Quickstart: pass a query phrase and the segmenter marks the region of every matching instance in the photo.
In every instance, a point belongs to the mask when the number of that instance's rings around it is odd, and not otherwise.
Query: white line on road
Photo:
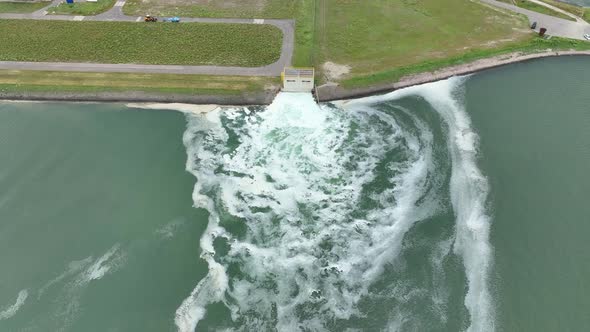
[[[136,22],[140,22],[142,19],[142,17],[138,17],[136,20]]]
[[[264,24],[264,19],[254,19],[253,22],[255,24]]]
[[[73,21],[80,21],[84,20],[85,16],[75,16],[73,19]]]

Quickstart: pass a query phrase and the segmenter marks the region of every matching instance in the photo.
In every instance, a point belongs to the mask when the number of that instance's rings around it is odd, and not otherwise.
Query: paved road
[[[580,19],[576,18],[575,22],[543,14],[533,11],[525,9],[506,3],[493,0],[481,0],[482,2],[518,13],[522,14],[528,17],[530,23],[537,22],[537,31],[542,27],[547,28],[547,34],[555,36],[575,39],[584,40],[583,34],[590,34],[590,24]],[[562,12],[564,11],[549,5],[546,6]],[[576,17],[569,13],[569,16]]]
[[[290,66],[294,49],[294,20],[260,19],[207,18],[181,18],[181,22],[221,23],[244,24],[270,24],[280,29],[283,34],[283,39],[280,58],[274,63],[260,67],[195,66],[165,65],[117,64],[40,62],[28,62],[0,61],[0,69],[23,70],[38,70],[92,72],[116,72],[149,73],[190,74],[215,75],[258,76],[279,76],[285,66]],[[53,0],[51,5],[35,12],[27,14],[0,14],[0,19],[66,20],[71,21],[109,21],[142,22],[143,17],[125,15],[121,10],[126,0],[120,0],[107,12],[94,16],[47,15],[47,8],[63,2],[63,0]],[[175,24],[173,23],[142,23],[146,24]]]

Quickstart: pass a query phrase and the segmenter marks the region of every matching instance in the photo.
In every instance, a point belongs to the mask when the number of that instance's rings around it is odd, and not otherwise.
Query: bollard
[[[543,37],[545,34],[547,30],[546,28],[540,28],[539,35],[539,36]]]

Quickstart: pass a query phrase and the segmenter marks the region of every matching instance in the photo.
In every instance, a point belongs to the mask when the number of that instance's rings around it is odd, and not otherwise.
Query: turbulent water
[[[340,105],[316,105],[308,94],[281,94],[268,109],[218,111],[202,116],[191,117],[184,138],[189,157],[187,169],[198,178],[193,197],[195,206],[205,208],[210,214],[208,228],[200,240],[202,255],[209,265],[209,272],[177,311],[175,321],[180,331],[193,331],[213,303],[223,303],[231,317],[230,327],[242,330],[341,330],[351,325],[420,330],[465,322],[449,321],[448,308],[455,305],[445,285],[447,265],[454,261],[450,256],[457,255],[464,264],[468,287],[464,301],[469,313],[468,330],[478,331],[491,330],[493,326],[493,306],[487,283],[491,262],[491,249],[488,241],[490,220],[486,213],[487,181],[476,166],[477,139],[461,101],[462,79],[452,79],[378,97],[357,100]],[[427,245],[424,275],[408,278],[411,268],[402,256],[409,247],[422,245],[408,243],[407,235],[417,223],[437,223],[433,218],[454,214],[454,225]],[[399,101],[410,98],[424,108],[410,110]],[[375,317],[374,308],[386,312],[386,317]],[[214,325],[215,329],[225,327],[225,319]]]
[[[107,104],[0,103],[0,331],[412,331],[586,331],[590,325],[590,298],[585,296],[590,268],[588,253],[590,177],[586,174],[590,163],[590,92],[588,57],[566,57],[512,65],[469,76],[400,90],[386,95],[319,105],[307,94],[280,94],[270,106],[224,108],[205,114],[185,114],[169,111],[142,110]]]

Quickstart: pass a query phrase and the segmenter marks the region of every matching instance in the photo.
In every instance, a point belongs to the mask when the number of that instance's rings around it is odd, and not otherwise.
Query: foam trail
[[[442,116],[448,127],[448,144],[452,162],[452,170],[450,188],[453,209],[456,217],[456,236],[454,246],[454,252],[462,256],[468,281],[468,291],[465,297],[465,304],[471,316],[471,324],[467,331],[494,331],[494,313],[491,296],[488,287],[488,278],[492,264],[492,250],[489,240],[489,235],[491,219],[486,212],[486,204],[489,191],[489,186],[487,180],[478,168],[476,164],[478,136],[471,127],[469,116],[453,95],[458,86],[462,84],[465,78],[452,78],[447,80],[413,87],[393,92],[382,96],[370,97],[344,102],[345,108],[360,104],[372,104],[401,98],[413,95],[422,96]]]
[[[77,274],[84,269],[91,263],[93,258],[90,256],[84,259],[70,262],[68,266],[64,272],[55,278],[51,280],[39,289],[38,294],[38,299],[40,299],[46,291],[54,285],[61,282],[65,279]]]
[[[57,277],[45,284],[39,291],[38,295],[39,299],[49,288],[55,287],[58,284],[64,282],[57,298],[58,306],[53,315],[62,325],[59,331],[66,331],[74,321],[79,310],[80,303],[85,290],[88,285],[101,279],[106,275],[114,272],[125,264],[126,255],[119,244],[115,244],[101,256],[95,259],[91,256],[81,260],[70,262],[64,272]]]
[[[8,319],[14,316],[22,306],[25,302],[28,296],[28,292],[27,289],[24,289],[19,292],[15,303],[4,310],[0,312],[0,321],[3,320]]]
[[[385,266],[392,263],[400,253],[404,236],[415,223],[436,213],[439,205],[435,192],[440,185],[433,157],[433,136],[427,125],[409,111],[405,111],[409,124],[398,123],[392,115],[361,104],[352,112],[342,112],[326,106],[318,107],[309,94],[280,94],[268,109],[249,115],[247,109],[212,112],[206,115],[188,117],[188,128],[183,138],[188,154],[187,169],[198,178],[193,194],[195,206],[207,209],[210,214],[208,226],[201,239],[202,258],[209,264],[209,273],[177,310],[175,321],[179,331],[193,331],[205,314],[208,303],[223,302],[231,312],[233,321],[243,330],[332,330],[332,322],[363,315],[358,306],[373,282],[380,279]],[[246,228],[242,232],[226,224],[237,218]],[[227,253],[217,253],[215,243],[227,245]],[[237,278],[227,275],[229,266],[239,270]],[[386,178],[375,179],[385,172]]]

